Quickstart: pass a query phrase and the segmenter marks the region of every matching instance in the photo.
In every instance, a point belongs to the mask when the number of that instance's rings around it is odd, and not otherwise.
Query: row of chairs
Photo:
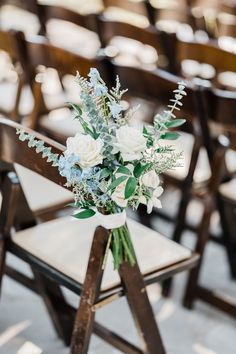
[[[42,66],[55,68],[61,77],[70,74],[73,74],[78,68],[82,75],[86,75],[91,66],[96,66],[111,85],[114,81],[115,75],[119,75],[122,85],[129,88],[129,95],[128,100],[133,97],[145,100],[154,112],[167,103],[170,93],[175,87],[179,78],[160,70],[149,71],[118,64],[115,60],[109,62],[108,58],[100,57],[96,61],[86,61],[75,54],[53,46],[42,37],[37,37],[37,40],[28,41],[22,40],[27,55],[24,66],[24,72],[29,78],[34,96],[34,109],[28,121],[29,126],[63,143],[67,137],[75,133],[76,124],[67,117],[71,115],[67,108],[65,118],[59,119],[60,111],[58,107],[51,109],[46,105],[42,79],[37,72],[35,81],[35,67]],[[212,171],[207,156],[212,160],[215,149],[210,132],[208,133],[206,122],[210,118],[218,120],[220,124],[224,124],[222,112],[227,107],[229,119],[233,116],[235,105],[235,94],[220,90],[214,90],[207,88],[203,89],[204,94],[199,92],[201,87],[188,83],[188,98],[181,113],[189,118],[189,123],[186,127],[187,132],[183,133],[183,137],[179,142],[179,150],[183,145],[185,148],[185,169],[180,169],[165,176],[165,183],[173,185],[181,191],[181,199],[177,214],[173,236],[176,241],[180,241],[181,236],[186,225],[186,213],[190,200],[194,197],[200,199],[207,210],[207,221],[213,212],[205,203],[208,198],[209,193],[202,192],[202,188],[214,188],[210,193],[213,199],[216,195],[218,190],[218,184],[208,181],[218,180],[216,167]],[[232,274],[235,275],[235,255],[233,238],[228,236],[229,232],[223,232],[223,239],[229,256]],[[202,254],[205,247],[205,243],[207,238],[206,234],[209,226],[203,217],[197,230],[198,238],[197,250]],[[226,155],[231,157],[227,165],[229,170],[226,174],[230,178],[235,169],[235,156],[231,153]],[[214,107],[218,108],[213,112],[209,113],[209,107],[205,108],[205,102],[212,102],[207,98],[208,90],[213,95]],[[150,221],[141,213],[142,221],[150,226]],[[140,118],[151,123],[150,115]],[[192,304],[192,300],[187,302]],[[166,285],[166,289],[170,286]]]
[[[94,16],[105,12],[111,8],[133,13],[146,19],[152,25],[157,25],[167,29],[172,32],[178,29],[179,23],[187,24],[192,28],[194,32],[198,30],[204,31],[209,37],[215,39],[223,35],[232,35],[234,32],[233,27],[235,27],[235,6],[233,2],[229,1],[189,1],[183,0],[178,2],[173,0],[165,1],[155,1],[142,0],[138,1],[126,0],[104,0],[101,2],[94,0],[91,4],[91,8],[85,12],[91,12],[91,16],[92,24]],[[17,7],[25,10],[37,16],[39,23],[38,32],[45,35],[47,18],[51,11],[55,12],[52,6],[37,1],[7,0],[2,0],[0,5],[12,4]],[[76,19],[76,4],[71,6],[72,12],[68,7],[68,13],[66,8],[64,12],[60,8],[57,14],[62,14],[68,18],[69,13],[72,18]],[[83,2],[77,6],[83,9]]]

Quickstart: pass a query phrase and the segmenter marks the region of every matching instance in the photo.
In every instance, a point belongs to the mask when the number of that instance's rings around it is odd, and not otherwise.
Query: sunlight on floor
[[[27,320],[22,322],[21,322],[10,327],[0,334],[0,347],[2,346],[11,340],[31,325],[31,321]]]
[[[41,354],[43,353],[42,349],[37,346],[34,344],[30,342],[25,342],[23,346],[18,350],[16,354]]]

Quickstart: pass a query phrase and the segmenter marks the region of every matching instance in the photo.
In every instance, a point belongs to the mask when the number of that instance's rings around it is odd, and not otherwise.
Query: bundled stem
[[[114,269],[118,269],[121,264],[125,261],[128,261],[132,267],[136,262],[136,258],[135,253],[130,235],[127,225],[126,224],[118,228],[114,229],[111,230],[112,236],[111,242],[112,246],[111,247],[113,255],[114,263]]]

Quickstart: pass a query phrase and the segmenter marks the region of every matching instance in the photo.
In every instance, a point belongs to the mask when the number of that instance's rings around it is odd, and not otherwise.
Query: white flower
[[[142,158],[142,153],[146,148],[146,139],[143,135],[141,131],[133,127],[127,126],[121,126],[116,132],[116,141],[114,142],[114,146],[113,153],[117,153],[119,150],[121,153],[122,157],[124,161],[128,161],[137,160]]]
[[[125,193],[126,181],[124,181],[118,185],[115,189],[111,196],[111,199],[119,206],[124,208],[127,207],[128,199],[125,199]]]
[[[155,171],[156,170],[151,170],[143,175],[141,179],[143,184],[147,187],[149,187],[155,189],[156,189],[160,182],[159,178]]]
[[[147,207],[147,212],[149,215],[152,211],[153,207],[159,208],[163,208],[162,207],[161,201],[157,198],[160,197],[163,192],[163,188],[159,186],[154,191],[152,197],[148,200]]]
[[[73,137],[68,138],[66,143],[67,147],[65,154],[74,154],[80,158],[79,164],[81,168],[87,168],[95,166],[102,163],[103,159],[102,153],[101,153],[103,146],[103,142],[100,138],[96,139],[96,140],[89,135],[85,135],[80,133],[78,133]]]
[[[162,207],[161,201],[157,198],[163,193],[163,188],[159,186],[154,190],[151,198],[147,201],[147,200],[143,195],[139,197],[139,202],[145,205],[147,205],[147,212],[149,215],[152,211],[153,207],[159,208],[163,208]]]

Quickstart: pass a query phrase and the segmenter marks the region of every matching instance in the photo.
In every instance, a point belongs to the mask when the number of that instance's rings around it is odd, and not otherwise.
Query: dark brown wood
[[[72,337],[71,346],[71,354],[85,354],[87,353],[91,335],[92,333],[95,314],[93,307],[99,295],[102,280],[103,272],[103,263],[106,250],[107,243],[108,237],[108,231],[105,231],[102,227],[98,227],[94,235],[93,241],[92,245],[85,279],[81,295],[79,308],[76,315]]]
[[[197,286],[196,290],[197,294],[197,299],[202,300],[207,303],[218,308],[228,314],[236,318],[236,303],[235,298],[230,297],[220,293],[213,290],[211,290],[202,286]]]
[[[121,279],[130,308],[140,337],[141,338],[144,350],[144,353],[151,354],[162,354],[166,353],[162,341],[158,327],[147,295],[146,288],[144,281],[137,263],[133,266],[126,262],[125,262],[119,267],[119,272]]]
[[[16,95],[13,96],[12,99],[13,104],[9,111],[4,108],[4,106],[0,108],[0,113],[16,121],[19,120],[20,114],[19,109],[19,105],[23,86],[26,82],[26,78],[21,68],[21,64],[24,52],[22,44],[24,39],[23,33],[18,31],[12,31],[14,30],[8,31],[0,30],[0,49],[6,52],[9,56],[11,60],[15,70],[17,76],[16,91]]]
[[[5,263],[6,249],[6,243],[10,235],[11,228],[14,222],[14,218],[17,205],[17,200],[19,192],[19,182],[17,177],[14,172],[8,172],[4,177],[1,188],[2,192],[2,204],[0,212],[0,293],[1,291],[1,287],[2,279],[4,272]]]
[[[45,37],[37,36],[24,42],[25,53],[23,63],[23,67],[28,79],[31,83],[32,92],[34,97],[34,105],[32,113],[29,118],[29,126],[33,129],[38,130],[58,141],[64,143],[68,136],[56,132],[52,129],[43,128],[40,124],[40,119],[43,114],[47,114],[51,111],[62,106],[51,108],[46,105],[43,93],[41,89],[42,83],[35,79],[36,75],[40,72],[39,68],[43,66],[53,68],[57,71],[60,78],[66,75],[76,75],[77,71],[83,76],[87,76],[91,67],[96,67],[105,81],[109,83],[110,78],[107,74],[107,68],[105,64],[104,57],[99,55],[99,56],[92,58],[87,58],[75,53],[51,44],[49,42]],[[65,103],[64,107],[69,105]]]

